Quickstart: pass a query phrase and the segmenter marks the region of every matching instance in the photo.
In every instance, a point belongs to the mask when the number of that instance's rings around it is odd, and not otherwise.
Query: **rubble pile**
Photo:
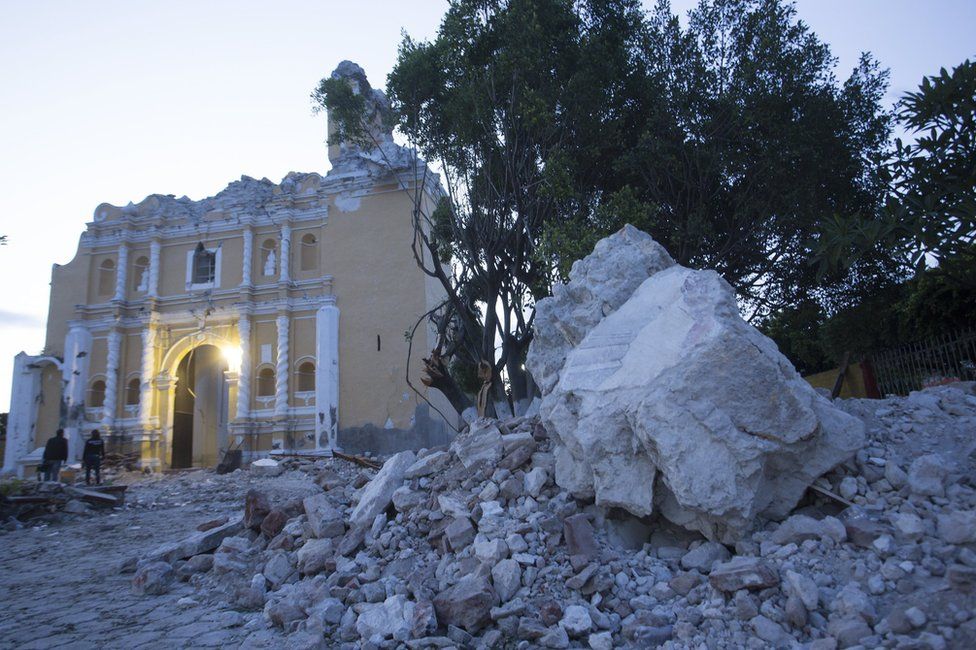
[[[976,395],[971,384],[957,384],[881,401],[851,400],[836,404],[865,424],[867,443],[852,459],[817,481],[823,492],[808,491],[797,509],[780,523],[759,517],[755,529],[728,546],[654,516],[641,518],[576,497],[555,484],[554,442],[538,419],[479,420],[447,449],[397,453],[377,473],[342,460],[286,461],[287,471],[313,474],[321,491],[300,500],[249,492],[242,519],[215,523],[209,543],[145,557],[139,564],[132,586],[141,593],[157,593],[176,580],[190,580],[202,597],[226,602],[244,612],[252,644],[280,644],[284,634],[290,647],[622,647],[843,647],[964,648],[976,643],[976,498],[972,431],[976,429]]]
[[[82,487],[53,482],[40,482],[29,480],[15,480],[4,484],[4,489],[0,490],[0,522],[5,530],[13,531],[22,528],[25,522],[43,523],[56,521],[66,515],[85,515],[96,509],[109,509],[123,506],[125,499],[125,486],[100,486]]]
[[[183,579],[218,604],[245,612],[246,645],[276,647],[502,647],[831,648],[869,647],[914,648],[976,647],[976,395],[973,384],[954,384],[885,400],[829,401],[804,382],[772,343],[740,318],[731,288],[716,273],[679,267],[649,236],[629,227],[599,243],[592,255],[574,265],[569,282],[537,305],[536,334],[527,362],[544,395],[538,416],[474,421],[445,448],[400,452],[378,466],[353,456],[256,462],[246,474],[265,485],[297,474],[315,476],[311,493],[248,491],[242,517],[207,520],[197,533],[124,564],[137,594],[161,594]]]

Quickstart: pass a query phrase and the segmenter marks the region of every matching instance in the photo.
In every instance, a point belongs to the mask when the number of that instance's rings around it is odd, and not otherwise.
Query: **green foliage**
[[[851,352],[855,360],[875,352],[933,338],[939,335],[970,328],[976,319],[976,266],[962,261],[950,261],[943,267],[924,271],[908,281],[889,286],[861,299],[857,304],[828,315],[816,303],[808,303],[774,312],[760,325],[760,329],[773,339],[801,374],[807,375],[837,367],[846,352]],[[972,284],[960,282],[959,276],[967,275]]]
[[[967,60],[948,73],[943,67],[939,75],[925,78],[918,91],[905,94],[897,115],[903,125],[917,134],[916,142],[908,144],[897,143],[895,167],[895,188],[904,212],[900,215],[913,238],[916,256],[930,254],[941,260],[962,257],[973,259],[973,244],[976,239],[976,63]]]
[[[15,496],[23,493],[26,482],[25,480],[17,478],[11,478],[0,482],[0,495],[5,496],[3,497]]]
[[[319,85],[311,94],[315,111],[328,110],[334,130],[329,136],[329,144],[338,144],[342,142],[351,142],[366,146],[370,145],[370,138],[365,119],[366,101],[362,94],[355,92],[350,84],[339,78],[328,77],[321,80]]]
[[[918,90],[905,95],[899,104],[897,116],[900,125],[918,137],[908,145],[897,139],[891,157],[878,171],[879,193],[886,196],[884,210],[877,214],[858,213],[828,222],[817,245],[821,271],[851,268],[866,256],[880,250],[895,258],[903,259],[918,272],[935,265],[947,267],[945,280],[972,283],[972,275],[962,270],[976,261],[973,251],[976,240],[976,64],[967,60],[950,72],[942,69],[938,75],[924,78]]]

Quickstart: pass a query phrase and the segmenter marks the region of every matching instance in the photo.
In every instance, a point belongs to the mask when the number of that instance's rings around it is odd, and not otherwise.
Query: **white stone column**
[[[156,323],[150,318],[142,332],[142,352],[140,378],[140,423],[144,429],[153,428],[151,424],[153,400],[153,380],[155,375]]]
[[[316,319],[316,449],[324,448],[337,449],[339,389],[338,357],[339,349],[339,309],[334,305],[324,305],[317,310]]]
[[[118,327],[114,327],[109,331],[106,369],[106,384],[103,408],[102,425],[109,430],[114,425],[118,393],[118,382],[121,346],[121,334]]]
[[[241,287],[250,287],[252,283],[253,249],[253,230],[249,225],[244,227],[243,234],[242,277]]]
[[[290,363],[289,358],[289,333],[290,319],[287,313],[278,315],[276,322],[277,332],[276,387],[275,416],[286,416],[288,411],[288,392]]]
[[[34,357],[21,352],[15,356],[11,395],[7,426],[7,438],[4,456],[3,473],[17,471],[17,460],[25,456],[33,450],[33,422],[37,407],[34,400],[37,387],[39,373],[34,372],[28,367]]]
[[[290,265],[291,261],[290,252],[292,231],[290,225],[284,224],[281,229],[281,257],[279,261],[279,282],[284,283],[290,282]]]
[[[64,389],[63,399],[66,407],[66,414],[64,427],[66,437],[69,442],[69,451],[74,459],[81,459],[81,428],[85,419],[85,394],[87,386],[92,337],[88,329],[79,322],[70,325],[65,341],[62,374]]]
[[[147,296],[154,298],[158,297],[159,274],[161,245],[159,239],[152,239],[150,245],[150,257],[148,273],[148,285]]]
[[[128,244],[123,242],[119,247],[117,255],[116,281],[115,292],[113,299],[115,301],[125,301],[128,257]]]
[[[238,322],[241,356],[238,382],[236,416],[238,420],[245,420],[250,416],[252,366],[251,359],[251,322],[249,314],[241,314]]]

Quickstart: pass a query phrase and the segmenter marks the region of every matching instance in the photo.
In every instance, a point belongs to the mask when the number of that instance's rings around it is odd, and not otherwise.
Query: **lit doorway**
[[[212,345],[201,345],[187,352],[178,365],[174,404],[171,468],[184,468],[216,465],[219,461],[220,450],[227,447],[228,397],[228,384],[225,377],[228,363],[218,348]]]

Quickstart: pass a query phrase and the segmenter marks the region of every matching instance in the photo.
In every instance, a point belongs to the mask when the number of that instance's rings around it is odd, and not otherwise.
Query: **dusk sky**
[[[276,2],[90,0],[86,1],[0,0],[0,199],[3,208],[0,232],[10,239],[0,255],[0,411],[8,410],[13,355],[22,350],[36,354],[43,348],[51,265],[71,261],[81,233],[98,204],[138,202],[151,193],[186,195],[196,200],[214,194],[242,175],[279,181],[289,170],[326,172],[325,116],[312,114],[309,93],[344,58],[362,64],[374,86],[382,87],[393,64],[402,30],[419,39],[431,38],[448,3],[440,1],[406,2],[383,1],[351,2],[281,0]],[[966,0],[798,0],[798,13],[838,56],[837,77],[845,78],[863,50],[872,52],[891,73],[889,104],[942,66],[949,68],[976,54],[976,1]],[[679,0],[671,4],[683,14],[695,2]]]

